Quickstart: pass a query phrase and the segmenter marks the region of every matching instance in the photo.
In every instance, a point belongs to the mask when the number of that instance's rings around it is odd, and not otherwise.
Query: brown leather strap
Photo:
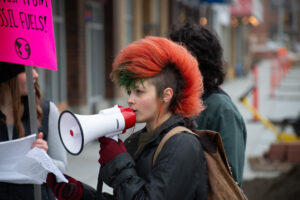
[[[181,126],[178,126],[174,128],[169,131],[163,138],[159,144],[154,155],[153,160],[153,167],[154,165],[158,155],[166,142],[166,141],[174,135],[181,132],[185,131],[195,135],[197,134],[194,133],[189,129],[185,127]]]

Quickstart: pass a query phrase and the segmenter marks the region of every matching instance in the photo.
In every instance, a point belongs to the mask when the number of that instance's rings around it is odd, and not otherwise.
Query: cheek
[[[21,96],[26,95],[27,95],[27,85],[26,81],[22,82],[23,81],[19,81],[19,88]]]
[[[152,98],[145,98],[142,102],[141,100],[139,107],[141,112],[140,114],[141,120],[145,120],[146,121],[150,120],[156,116],[157,112],[157,100]]]
[[[24,85],[26,85],[26,74],[24,73],[20,73],[17,78],[18,80],[19,87],[20,89],[23,88]]]
[[[19,83],[26,83],[26,76],[25,72],[18,74],[17,78]]]
[[[19,87],[20,91],[20,95],[22,96],[27,95],[27,89],[26,85],[23,84],[22,86],[20,83]]]
[[[24,72],[22,73],[20,73],[17,78],[18,80],[19,87],[21,95],[22,96],[27,95],[28,91],[27,93],[27,86],[26,77],[26,73]]]
[[[144,100],[146,101],[141,102],[141,105],[140,105],[143,109],[145,112],[149,112],[149,114],[153,112],[155,110],[156,106],[156,102],[152,100],[148,99]]]

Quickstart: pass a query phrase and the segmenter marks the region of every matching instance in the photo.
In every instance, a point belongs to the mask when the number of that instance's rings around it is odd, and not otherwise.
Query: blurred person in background
[[[25,66],[23,65],[1,62],[0,63],[0,142],[12,140],[24,137],[33,133],[30,130],[30,125],[28,101],[28,94],[26,80]],[[37,147],[45,150],[52,159],[55,165],[63,172],[65,171],[67,161],[66,152],[60,140],[57,126],[59,113],[54,103],[43,99],[38,82],[38,72],[33,68],[33,74],[37,115],[38,131],[39,133],[36,140],[32,145],[32,148]],[[15,200],[19,199],[26,200],[34,200],[34,189],[33,184],[27,184],[28,180],[17,180],[9,183],[5,182],[0,182],[0,199],[11,199]],[[42,200],[55,200],[54,196],[45,184],[42,187]]]
[[[217,37],[216,33],[200,25],[193,24],[189,22],[187,23],[173,28],[168,37],[173,41],[186,47],[198,61],[200,71],[203,77],[204,94],[202,97],[206,108],[197,118],[197,129],[206,129],[216,131],[220,133],[233,176],[240,187],[242,185],[245,156],[246,138],[247,135],[246,128],[243,118],[227,93],[220,87],[225,78],[223,55],[223,50]]]

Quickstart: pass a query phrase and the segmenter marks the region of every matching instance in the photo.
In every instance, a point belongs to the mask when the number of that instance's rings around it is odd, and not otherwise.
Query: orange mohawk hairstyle
[[[198,115],[204,108],[203,103],[200,97],[203,95],[203,89],[202,76],[198,68],[198,64],[196,59],[183,47],[165,38],[150,36],[143,39],[133,42],[122,50],[120,52],[114,61],[111,76],[113,80],[117,80],[118,84],[126,88],[130,88],[135,85],[136,81],[153,77],[160,73],[162,69],[170,63],[174,65],[180,73],[185,83],[185,86],[180,94],[179,104],[173,111],[175,115],[180,113],[185,117],[190,117]]]

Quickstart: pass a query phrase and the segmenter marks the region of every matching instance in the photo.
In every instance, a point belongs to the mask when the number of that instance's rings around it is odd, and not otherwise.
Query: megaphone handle
[[[115,135],[111,137],[109,137],[117,142],[118,142],[118,135]]]
[[[103,180],[102,181],[100,170],[99,171],[98,177],[97,190],[97,200],[102,200],[102,194]],[[101,170],[101,167],[100,168]]]

